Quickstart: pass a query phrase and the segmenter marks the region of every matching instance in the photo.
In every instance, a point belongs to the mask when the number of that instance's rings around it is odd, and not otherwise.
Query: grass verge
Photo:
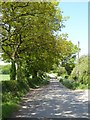
[[[0,81],[6,81],[10,80],[10,75],[8,74],[0,74]]]
[[[58,81],[60,82],[65,86],[70,89],[74,90],[77,89],[88,89],[88,85],[82,84],[78,81],[71,80],[63,78],[62,78]]]
[[[7,118],[11,116],[13,112],[17,111],[19,109],[19,105],[15,104],[17,103],[8,102],[7,103],[3,103],[2,106],[2,120],[5,120],[3,119]]]
[[[33,82],[33,80],[27,81],[28,80],[24,80],[20,82],[11,80],[12,81],[3,81],[2,84],[2,119],[4,120],[5,118],[9,118],[12,114],[13,112],[18,110],[19,109],[19,105],[18,105],[21,101],[22,103],[22,97],[25,96],[26,93],[30,91],[30,88],[36,88],[41,87],[45,85],[49,84],[49,80],[48,79],[45,79],[41,80],[40,81],[38,80],[37,82]]]

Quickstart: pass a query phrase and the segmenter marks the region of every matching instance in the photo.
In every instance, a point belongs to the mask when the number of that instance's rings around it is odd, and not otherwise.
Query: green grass
[[[73,80],[62,78],[58,81],[60,82],[65,86],[68,88],[73,90],[78,89],[88,89],[88,85],[82,84],[81,83],[77,81],[77,82]]]
[[[3,120],[5,118],[9,118],[13,113],[13,112],[18,110],[19,106],[18,106],[21,101],[22,103],[22,98],[28,91],[29,93],[30,88],[34,88],[41,87],[41,86],[49,84],[49,79],[48,77],[44,77],[46,78],[42,80],[40,79],[38,79],[38,82],[37,80],[35,84],[32,80],[31,78],[31,80],[27,82],[27,80],[24,80],[20,82],[11,80],[12,81],[3,81],[2,84],[3,93],[2,96],[2,116]]]
[[[2,117],[3,119],[6,118],[10,117],[15,110],[16,112],[19,108],[19,107],[16,103],[6,102],[8,103],[3,103],[2,106]]]
[[[5,81],[10,80],[10,75],[8,74],[0,74],[0,81]]]
[[[76,88],[79,89],[88,89],[88,85],[82,84],[78,84],[80,85]]]

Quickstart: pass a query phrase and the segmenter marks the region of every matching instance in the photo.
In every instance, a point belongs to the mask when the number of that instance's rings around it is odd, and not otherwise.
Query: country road
[[[21,105],[21,108],[15,113],[14,113],[12,117],[19,118],[17,117],[28,118],[88,118],[88,91],[86,90],[70,90],[65,87],[61,84],[60,84],[58,80],[54,78],[52,78],[49,85],[37,89],[32,91],[33,92],[29,93],[24,97],[23,98],[23,102],[19,105]]]

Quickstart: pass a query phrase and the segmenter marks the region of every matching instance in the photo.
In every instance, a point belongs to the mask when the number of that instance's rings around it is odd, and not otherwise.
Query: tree
[[[49,66],[50,60],[55,60],[50,57],[52,52],[52,56],[53,54],[53,50],[55,39],[53,35],[54,31],[55,31],[59,30],[60,26],[60,22],[62,21],[62,16],[58,10],[56,8],[57,4],[55,3],[28,3],[30,2],[24,3],[12,3],[8,2],[6,3],[2,3],[2,16],[3,14],[2,22],[2,26],[3,30],[2,35],[2,48],[4,55],[3,53],[3,58],[11,61],[14,67],[16,62],[18,70],[19,75],[16,76],[21,76],[21,72],[22,61],[26,59],[27,60],[28,55],[31,62],[32,60],[33,66],[31,63],[31,67],[32,71],[36,71],[36,68],[39,69],[40,65],[41,64],[45,66],[46,65],[46,61],[44,61],[48,58],[47,64],[48,62],[47,68],[44,68],[44,71],[49,68],[50,64]],[[38,61],[38,67],[37,64],[37,60]],[[13,68],[11,68],[14,70],[17,70]],[[43,68],[44,67],[40,68],[42,70]],[[15,79],[15,76],[12,78]],[[11,73],[15,73],[17,72],[13,72]],[[36,53],[37,51],[38,53],[38,54]],[[43,51],[44,49],[44,53]]]
[[[60,24],[61,18],[58,18],[59,14],[56,14],[54,6],[52,3],[45,3],[40,5],[43,10],[43,14],[37,14],[37,15],[36,19],[37,18],[35,22],[39,24],[37,25],[36,23],[35,30],[36,32],[34,33],[35,35],[33,39],[31,41],[31,51],[32,51],[31,53],[27,51],[27,54],[25,58],[26,62],[25,62],[27,67],[28,66],[30,67],[28,69],[31,71],[27,73],[31,73],[33,77],[33,79],[36,79],[37,78],[37,74],[41,72],[42,70],[42,72],[46,72],[50,70],[52,66],[55,61],[56,55],[57,57],[57,52],[58,52],[56,48],[56,39],[54,35],[53,36],[54,31],[58,30],[60,26]],[[48,19],[47,17],[48,15]],[[57,19],[57,23],[56,21]],[[39,32],[38,30],[39,28]],[[44,19],[41,19],[42,18]],[[27,64],[28,62],[28,65]]]
[[[59,49],[61,50],[60,54],[61,58],[60,56],[61,65],[63,68],[64,66],[66,70],[68,74],[69,76],[71,72],[75,66],[76,53],[77,53],[79,49],[78,48],[77,46],[72,43],[72,42],[68,40],[68,34],[61,34],[58,39],[60,43]]]
[[[75,66],[75,63],[76,55],[71,55],[73,56],[70,56],[64,59],[62,63],[62,66],[65,67],[66,71],[67,71],[68,75],[70,75],[72,71]]]
[[[11,74],[14,74],[12,75],[11,75],[11,79],[14,79],[15,81],[16,75],[16,68],[15,68],[16,66],[15,65],[16,61],[19,61],[19,57],[20,51],[22,47],[21,46],[23,42],[22,37],[22,26],[23,22],[22,20],[20,21],[21,18],[19,17],[21,16],[20,11],[22,9],[20,9],[22,5],[22,8],[26,6],[27,6],[27,4],[23,6],[23,4],[21,3],[17,3],[19,4],[15,3],[5,2],[6,3],[2,3],[2,17],[3,15],[2,20],[2,41],[1,41],[3,53],[4,53],[3,56],[4,59],[8,60],[12,63],[11,68]],[[24,27],[23,31],[25,29]]]
[[[75,65],[75,62],[76,54],[78,51],[78,47],[72,43],[72,42],[68,40],[68,34],[61,34],[57,39],[57,47],[59,58],[57,58],[58,62],[57,60],[57,68],[60,67],[65,67],[65,68],[67,72],[69,76],[70,74],[73,69]]]
[[[57,40],[55,33],[56,32],[62,28],[63,19],[61,11],[57,8],[58,4],[57,2],[42,2],[38,3],[34,2],[27,2],[23,3],[19,2],[3,2],[2,5],[2,39],[1,44],[2,42],[3,58],[6,60],[10,60],[8,61],[12,62],[11,69],[11,79],[16,79],[16,72],[17,74],[17,79],[21,81],[23,78],[23,76],[26,76],[26,71],[27,73],[28,79],[31,74],[33,78],[33,79],[37,79],[37,77],[42,74],[41,73],[50,71],[54,63],[60,64],[58,63],[67,57],[65,56],[69,56],[73,54],[72,52],[75,46],[70,42],[66,40],[65,39],[65,35],[64,37],[60,36]],[[16,64],[17,66],[17,71],[16,68]]]

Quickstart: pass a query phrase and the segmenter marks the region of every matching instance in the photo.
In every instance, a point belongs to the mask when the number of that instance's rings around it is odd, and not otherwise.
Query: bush
[[[11,80],[9,81],[3,81],[2,84],[2,93],[3,93],[2,97],[2,101],[4,102],[11,101],[9,100],[14,101],[18,101],[22,95],[23,96],[28,90],[29,92],[29,86],[27,81],[25,80],[24,80],[20,82],[19,82],[15,80]]]
[[[50,83],[50,81],[48,80],[42,80],[41,84],[44,85],[46,85]]]
[[[68,79],[68,75],[67,76],[66,74],[65,79]]]
[[[74,80],[64,79],[60,79],[60,81],[58,82],[60,82],[65,86],[70,89],[74,89],[73,90],[77,88],[79,86],[79,82],[75,82]]]
[[[88,87],[88,85],[78,83],[80,84],[78,85],[77,89],[87,89]]]
[[[64,67],[59,67],[58,70],[58,76],[63,76],[61,75],[67,74],[67,72]]]
[[[88,88],[88,85],[82,84],[78,81],[71,80],[67,79],[60,79],[60,81],[58,82],[60,82],[65,86],[68,88],[73,90],[78,89],[84,89]]]
[[[27,92],[27,90],[28,92],[31,85],[34,89],[35,88],[40,87],[42,85],[47,85],[49,82],[49,78],[48,76],[44,76],[42,80],[40,79],[42,78],[37,78],[36,83],[33,83],[35,82],[31,79],[27,81],[27,80],[23,78],[23,80],[21,81],[13,80],[7,81],[3,81],[2,84],[2,92],[1,97],[2,95],[2,100],[3,106],[2,105],[3,112],[3,116],[2,114],[3,118],[4,118],[8,116],[10,116],[10,114],[14,111],[15,107],[14,105],[8,104],[6,103],[11,103],[16,104],[20,102],[21,101],[21,97],[25,95]],[[38,84],[39,86],[37,86]]]
[[[73,78],[75,81],[79,79],[77,78],[79,77],[75,76]]]
[[[21,89],[26,89],[28,91],[30,86],[29,85],[28,81],[25,79],[23,80],[18,82],[18,88]]]
[[[14,92],[12,91],[17,91],[18,90],[18,86],[17,88],[18,84],[16,80],[11,80],[9,81],[2,81],[2,90],[3,92],[7,91],[7,92],[9,91]]]
[[[72,89],[73,89],[73,83],[69,80],[65,79],[63,82],[63,86],[64,84],[67,88]]]
[[[35,88],[40,87],[40,86],[49,84],[49,81],[50,77],[45,74],[41,75],[43,76],[39,76],[35,79],[34,80],[30,78],[28,81],[29,85],[31,88]]]
[[[59,82],[63,82],[63,78],[60,78]]]
[[[78,61],[78,62],[73,70],[71,74],[71,78],[78,81],[82,84],[83,84],[87,85],[88,83],[88,56],[82,56]],[[79,63],[79,64],[78,65],[78,63]]]

